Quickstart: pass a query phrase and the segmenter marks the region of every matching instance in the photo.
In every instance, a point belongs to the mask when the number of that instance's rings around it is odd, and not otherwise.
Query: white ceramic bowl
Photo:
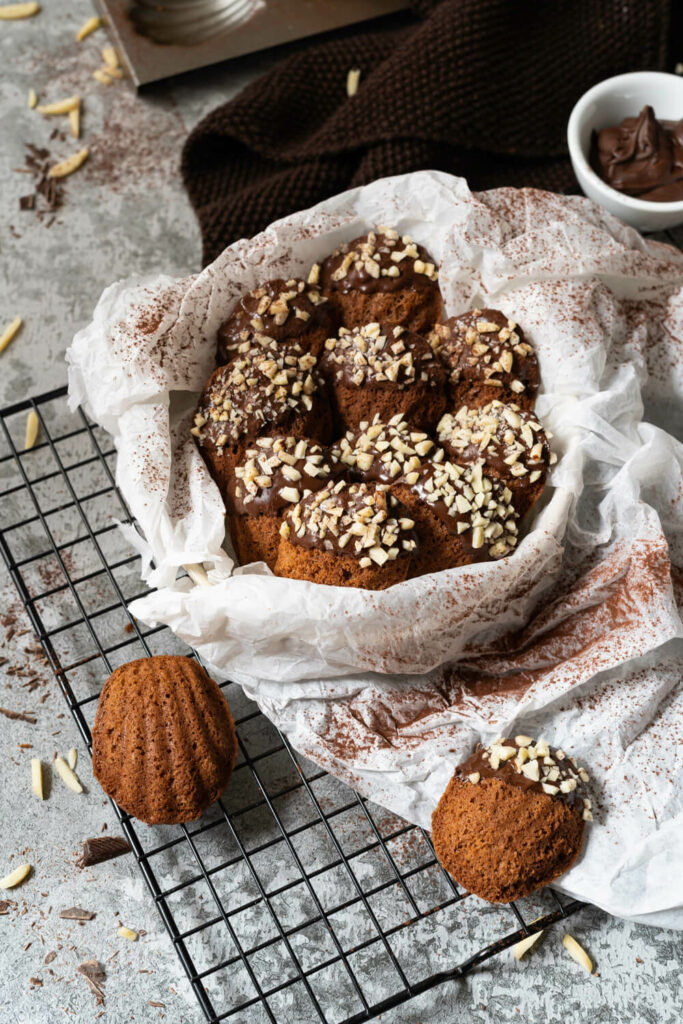
[[[657,72],[643,71],[628,73],[610,78],[589,89],[577,102],[570,116],[567,133],[569,152],[574,171],[584,193],[607,210],[641,231],[663,230],[683,223],[683,201],[671,202],[650,202],[622,194],[605,183],[590,167],[589,154],[592,132],[619,123],[627,116],[636,116],[646,104],[652,106],[658,119],[677,120],[683,117],[683,76]]]

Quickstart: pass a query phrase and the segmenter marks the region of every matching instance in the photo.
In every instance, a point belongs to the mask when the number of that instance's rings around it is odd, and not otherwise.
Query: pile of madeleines
[[[208,468],[224,499],[230,535],[238,563],[265,562],[276,575],[334,585],[381,590],[408,578],[512,554],[517,543],[520,523],[541,495],[554,458],[547,433],[532,411],[540,380],[537,358],[519,326],[497,309],[476,309],[445,320],[437,266],[427,251],[409,237],[384,226],[337,248],[304,279],[270,280],[243,296],[217,332],[217,364],[202,393],[192,431]]]
[[[239,563],[263,561],[279,576],[343,586],[382,589],[411,577],[511,554],[517,544],[520,523],[541,496],[553,458],[547,433],[533,411],[540,378],[536,355],[517,324],[498,310],[477,309],[444,320],[438,270],[426,249],[390,228],[379,228],[336,249],[304,279],[270,280],[244,296],[217,332],[217,366],[204,389],[191,430],[226,504],[230,536]],[[492,902],[510,902],[554,880],[572,865],[581,851],[585,822],[592,819],[586,772],[565,752],[521,734],[478,747],[456,770],[432,817],[434,846],[441,864],[466,889]],[[93,735],[93,766],[98,781],[126,812],[152,825],[196,819],[224,790],[234,771],[238,748],[234,722],[222,691],[193,659],[163,655],[131,662],[116,670],[102,689]]]

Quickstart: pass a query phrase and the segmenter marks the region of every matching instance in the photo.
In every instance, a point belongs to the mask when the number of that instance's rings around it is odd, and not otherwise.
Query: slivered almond
[[[210,586],[209,578],[203,566],[197,562],[193,564],[185,564],[183,567],[194,584],[201,586]]]
[[[32,788],[35,795],[41,800],[45,800],[44,793],[42,769],[42,764],[39,758],[32,758],[31,761]]]
[[[23,322],[21,316],[16,316],[6,328],[0,337],[0,353],[6,349],[18,332]]]
[[[102,18],[95,16],[87,20],[81,27],[76,34],[75,38],[77,42],[81,42],[88,36],[102,26]]]
[[[138,937],[138,932],[124,926],[120,926],[117,930],[117,935],[130,941],[137,941]]]
[[[119,60],[116,51],[113,47],[109,46],[102,49],[101,54],[104,62],[107,68],[117,69],[119,66]]]
[[[60,777],[67,787],[76,793],[83,793],[83,787],[73,771],[62,757],[58,755],[54,761],[55,768]]]
[[[37,2],[25,2],[0,6],[0,20],[16,20],[31,17],[40,12],[41,8]]]
[[[352,97],[357,93],[361,75],[361,69],[353,68],[348,71],[346,86],[347,96]]]
[[[30,88],[28,92],[27,104],[29,109],[33,109],[36,107],[38,99],[37,95],[34,89]]]
[[[69,112],[69,119],[71,134],[76,139],[80,139],[80,107],[77,107]]]
[[[40,105],[36,108],[39,113],[46,115],[62,115],[70,113],[73,109],[78,109],[81,101],[79,96],[71,96],[59,101],[49,104]]]
[[[76,748],[71,748],[68,753],[67,758],[67,762],[69,766],[73,770],[75,770],[77,763],[78,757],[78,753]]]
[[[9,889],[18,885],[27,878],[31,871],[31,865],[26,863],[18,867],[0,880],[0,888],[5,889]]]
[[[96,69],[93,73],[93,78],[101,84],[106,86],[110,86],[113,80],[106,70],[102,69]]]
[[[85,147],[72,156],[52,167],[48,173],[48,177],[53,178],[61,178],[69,175],[79,169],[89,156],[89,149]]]
[[[33,448],[38,437],[40,426],[39,418],[36,411],[32,409],[28,414],[25,429],[25,450],[29,450]]]
[[[540,938],[544,933],[543,929],[540,931],[521,940],[513,946],[513,951],[515,959],[519,961],[525,954]]]
[[[570,934],[565,934],[563,938],[563,946],[572,958],[589,973],[591,973],[593,965],[587,953],[577,941]]]

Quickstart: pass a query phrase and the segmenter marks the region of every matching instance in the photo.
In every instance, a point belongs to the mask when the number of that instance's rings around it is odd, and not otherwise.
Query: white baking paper
[[[473,196],[464,180],[432,171],[376,181],[281,220],[253,239],[236,242],[198,276],[176,281],[160,276],[114,284],[102,295],[91,324],[76,336],[68,354],[70,398],[113,435],[118,453],[117,480],[145,538],[129,529],[155,591],[130,606],[136,617],[150,624],[165,623],[196,649],[214,672],[237,680],[299,750],[379,803],[425,828],[454,767],[477,741],[515,731],[544,736],[585,762],[592,776],[595,816],[580,860],[558,887],[620,916],[683,928],[683,696],[681,661],[683,630],[672,583],[671,563],[683,566],[683,450],[674,438],[683,392],[683,253],[638,235],[585,199],[507,188]],[[449,315],[479,305],[499,308],[519,322],[538,352],[543,384],[536,411],[553,434],[559,459],[546,494],[513,557],[408,581],[383,592],[367,592],[275,578],[262,563],[234,570],[225,542],[223,503],[188,432],[197,395],[213,367],[216,329],[242,293],[270,277],[300,275],[338,244],[378,224],[392,224],[426,246],[441,264],[440,282]],[[190,578],[175,579],[182,565],[195,565]]]

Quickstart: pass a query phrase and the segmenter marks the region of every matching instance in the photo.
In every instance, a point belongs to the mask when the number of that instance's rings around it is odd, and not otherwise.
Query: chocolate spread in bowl
[[[652,107],[646,105],[637,117],[626,117],[621,123],[593,133],[591,144],[591,165],[598,175],[614,189],[631,196],[653,202],[674,202],[683,200],[683,118],[678,121],[658,121]]]

